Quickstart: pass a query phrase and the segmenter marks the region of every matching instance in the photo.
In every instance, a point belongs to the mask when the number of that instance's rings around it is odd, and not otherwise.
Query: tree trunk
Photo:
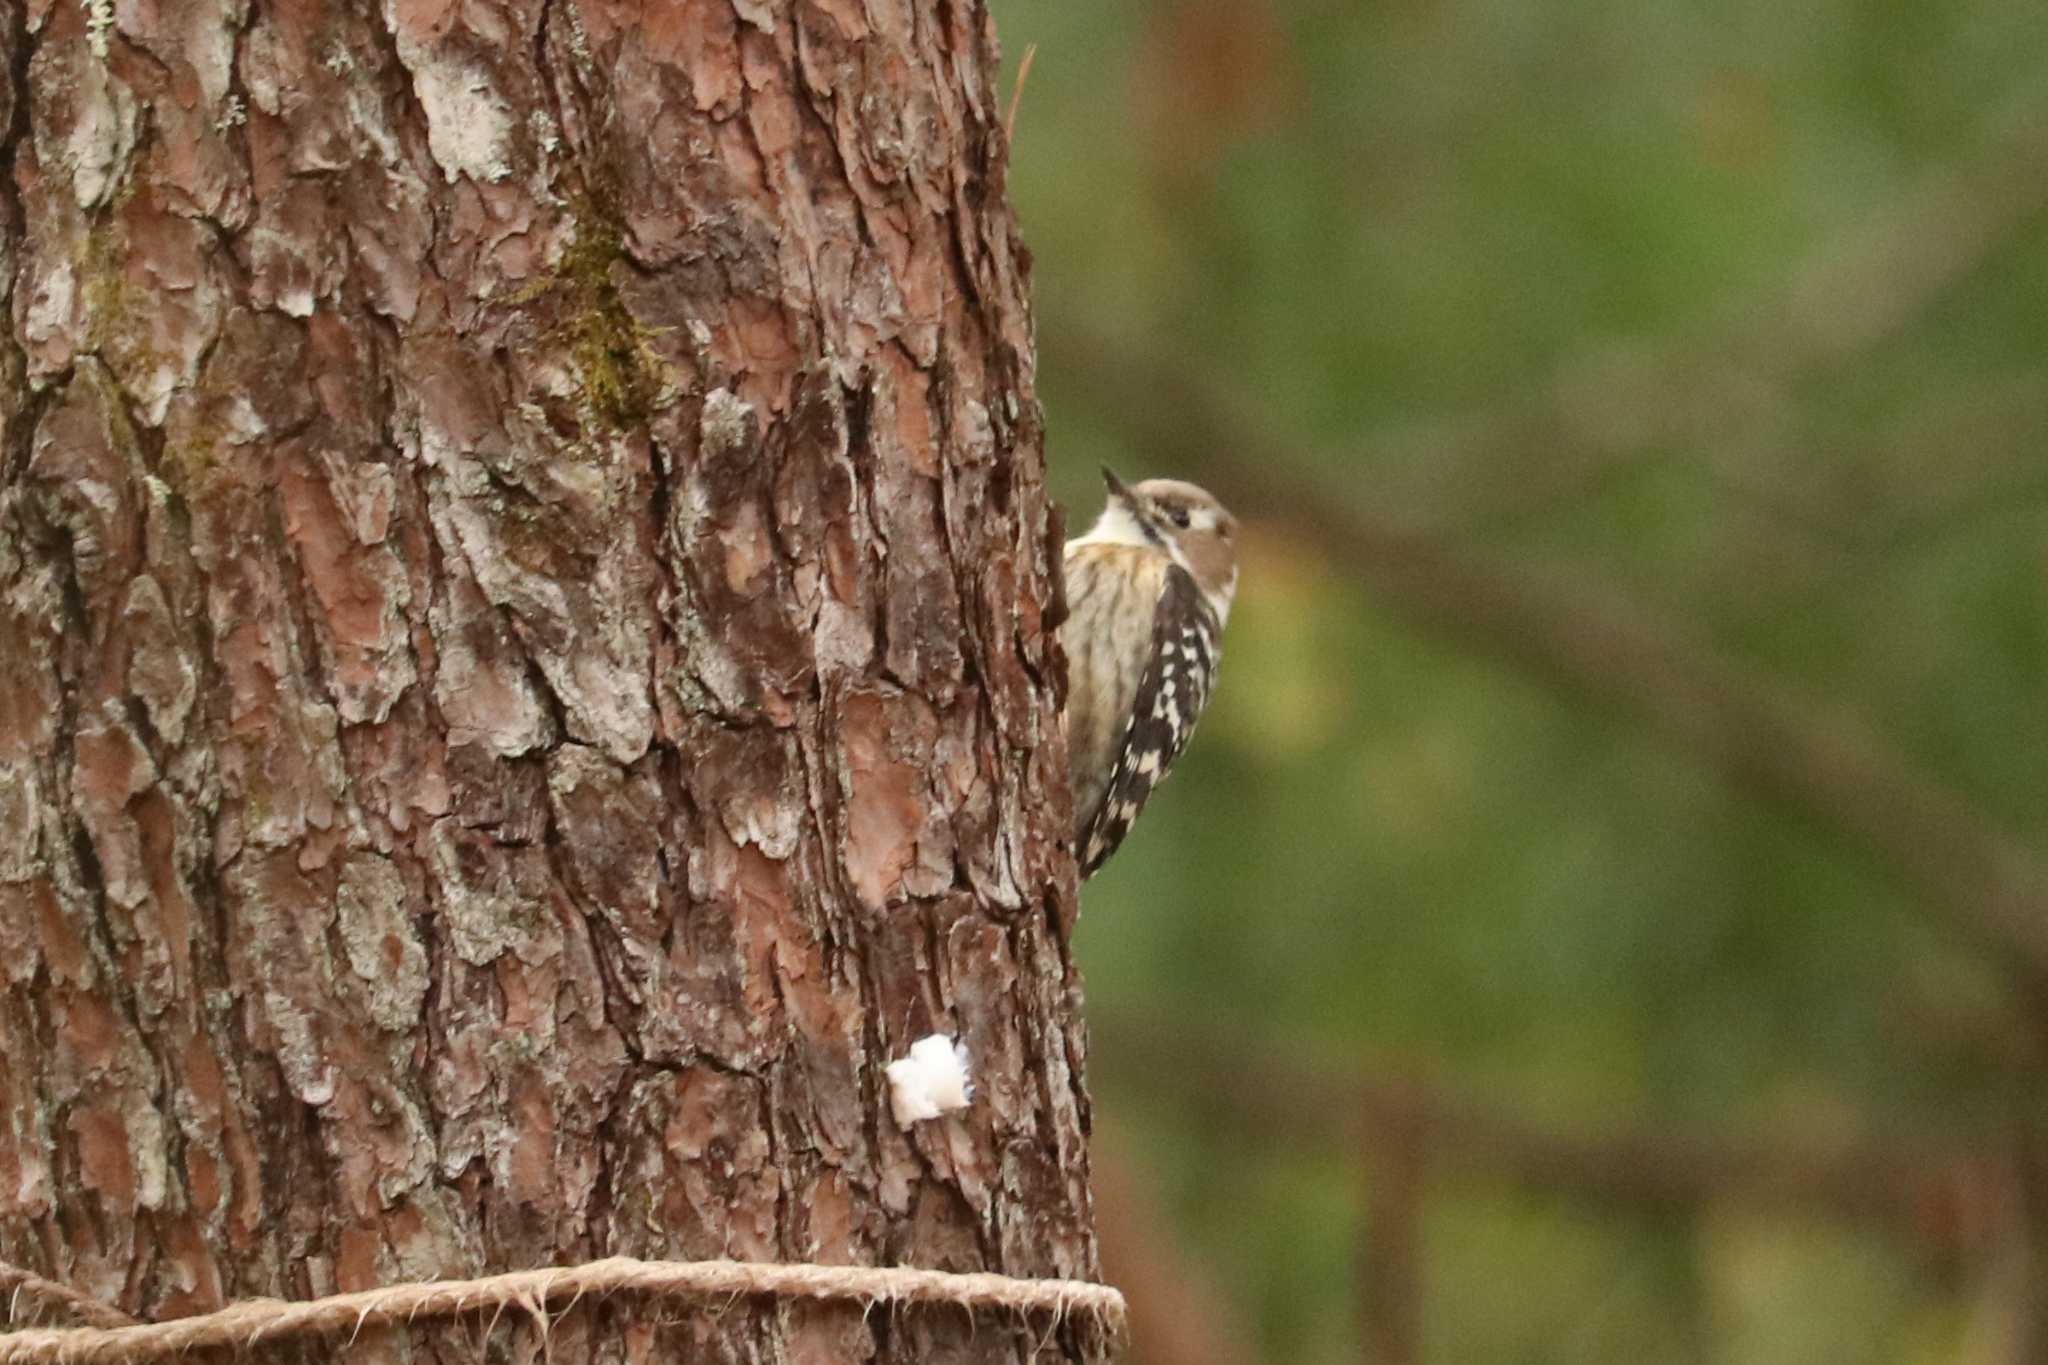
[[[0,288],[12,283],[0,404],[0,1256],[154,1319],[260,1295],[291,1297],[621,1255],[889,1264],[1095,1278],[1077,983],[1066,949],[1075,901],[1052,636],[1059,530],[1045,492],[1021,246],[1006,202],[992,23],[973,2],[806,0],[36,0],[0,9]],[[995,1360],[1100,1354],[1089,1333],[943,1310],[611,1300],[553,1324],[552,1360]],[[882,1066],[933,1030],[965,1038],[979,1087],[967,1113],[901,1132],[889,1117]],[[475,1359],[476,1323],[363,1334],[351,1357]],[[540,1333],[506,1320],[493,1348],[537,1356]]]

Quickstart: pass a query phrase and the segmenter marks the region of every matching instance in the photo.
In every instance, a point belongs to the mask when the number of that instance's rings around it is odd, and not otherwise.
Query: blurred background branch
[[[1097,1131],[1091,1150],[1100,1242],[1106,1277],[1124,1290],[1130,1310],[1130,1329],[1137,1362],[1183,1365],[1246,1365],[1257,1358],[1243,1339],[1242,1328],[1232,1320],[1231,1304],[1206,1269],[1196,1264],[1180,1246],[1140,1171],[1131,1166],[1122,1136],[1113,1128]]]
[[[1412,1192],[1417,1179],[1434,1173],[1508,1182],[1626,1214],[1655,1217],[1725,1202],[1864,1226],[1951,1265],[1993,1238],[2014,1177],[2000,1152],[1964,1150],[1939,1137],[1814,1137],[1786,1131],[1744,1137],[1680,1131],[1672,1127],[1542,1123],[1483,1098],[1460,1094],[1429,1077],[1426,1068],[1361,1070],[1307,1060],[1211,1036],[1187,1023],[1115,1016],[1094,1021],[1115,1083],[1158,1099],[1178,1095],[1203,1122],[1248,1130],[1263,1143],[1346,1152],[1377,1175],[1387,1165],[1405,1178],[1382,1182]],[[1398,1206],[1370,1203],[1369,1221],[1406,1221]]]
[[[1634,717],[1703,762],[1853,843],[1901,876],[1923,901],[2007,961],[2045,1010],[2030,1026],[2048,1023],[2048,863],[1954,791],[1882,745],[1861,726],[1734,662],[1642,605],[1546,566],[1505,563],[1377,516],[1352,495],[1299,471],[1314,462],[1277,444],[1257,418],[1239,410],[1228,380],[1148,348],[1137,339],[1056,323],[1040,342],[1060,357],[1067,393],[1091,403],[1138,448],[1174,451],[1191,477],[1203,482],[1243,516],[1273,523],[1280,535],[1311,543],[1329,563],[1354,575],[1384,604],[1424,628],[1444,632],[1614,713]]]

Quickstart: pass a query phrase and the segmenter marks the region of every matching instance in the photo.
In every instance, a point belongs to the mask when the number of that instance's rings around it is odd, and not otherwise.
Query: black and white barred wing
[[[1080,847],[1080,874],[1086,879],[1115,852],[1150,796],[1184,748],[1213,690],[1220,656],[1220,632],[1213,613],[1188,573],[1176,566],[1168,570],[1155,612],[1151,659],[1139,682],[1103,799],[1086,828]]]

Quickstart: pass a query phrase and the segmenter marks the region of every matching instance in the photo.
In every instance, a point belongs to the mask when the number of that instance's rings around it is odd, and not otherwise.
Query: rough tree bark
[[[0,1255],[146,1316],[616,1254],[877,1263],[1095,1277],[1076,982],[1066,949],[1075,903],[1051,636],[1058,530],[1045,493],[1022,252],[1005,197],[992,24],[974,0],[34,0],[0,8],[0,287],[11,286],[0,391]],[[552,1359],[988,1360],[1100,1353],[1085,1334],[937,1311],[736,1304],[718,1314],[618,1301],[555,1323]],[[887,1117],[881,1066],[930,1030],[963,1034],[981,1087],[967,1116],[901,1133]],[[364,1336],[353,1358],[475,1358],[474,1324]],[[533,1356],[540,1336],[505,1322],[492,1349]]]

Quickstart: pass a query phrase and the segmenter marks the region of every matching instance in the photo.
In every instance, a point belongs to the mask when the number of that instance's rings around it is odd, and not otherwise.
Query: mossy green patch
[[[228,424],[216,413],[217,401],[210,400],[197,406],[198,415],[174,430],[164,442],[163,467],[177,474],[179,489],[187,491],[201,486],[220,464],[220,448],[228,441]]]
[[[130,281],[127,271],[128,243],[121,221],[122,212],[135,193],[132,185],[123,185],[109,204],[105,216],[88,230],[73,260],[85,303],[86,349],[97,355],[125,379],[137,371],[165,364],[169,358],[148,335],[148,320],[153,302],[152,292]]]
[[[602,198],[586,196],[574,201],[575,231],[551,278],[513,298],[519,304],[556,290],[564,291],[562,319],[556,331],[568,348],[578,376],[585,418],[618,431],[641,423],[649,416],[660,387],[657,378],[661,361],[646,341],[654,332],[636,321],[621,299],[613,274],[612,265],[625,259],[622,227],[615,212]]]

